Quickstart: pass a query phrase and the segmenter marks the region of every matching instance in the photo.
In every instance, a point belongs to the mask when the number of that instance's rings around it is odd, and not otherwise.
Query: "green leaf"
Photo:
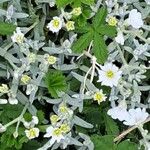
[[[58,98],[58,92],[65,91],[67,90],[67,85],[65,76],[63,76],[62,72],[58,71],[50,70],[52,71],[49,71],[46,75],[45,79],[45,83],[48,89],[48,90],[52,97],[57,98]]]
[[[34,140],[30,140],[28,143],[24,144],[22,149],[20,150],[36,150],[42,146],[43,145],[39,142]]]
[[[137,150],[138,149],[138,145],[134,143],[127,140],[124,141],[117,145],[117,146],[116,150]]]
[[[71,3],[72,3],[73,0],[56,0],[56,3],[57,7],[60,7],[58,8],[63,7]]]
[[[119,134],[119,130],[117,125],[115,121],[109,116],[105,113],[104,114],[104,120],[107,133],[107,134],[112,135],[118,135]]]
[[[116,27],[107,25],[102,25],[96,30],[102,35],[106,35],[110,37],[115,37],[117,32]]]
[[[16,26],[12,24],[3,22],[0,22],[0,35],[9,35],[14,34],[12,33],[16,30]]]
[[[91,106],[85,106],[83,112],[85,114],[86,120],[87,121],[96,126],[96,125],[100,125],[102,122],[102,118],[103,120],[101,111],[100,107],[93,107],[93,105]]]
[[[113,136],[107,135],[103,136],[93,135],[91,137],[92,142],[93,141],[95,149],[94,147],[94,150],[114,150]]]
[[[107,15],[107,11],[106,7],[102,7],[97,13],[94,18],[93,21],[93,25],[95,29],[96,29],[101,25],[105,23],[105,19]]]
[[[81,2],[87,5],[91,5],[94,4],[94,0],[81,0]]]
[[[94,54],[97,59],[98,62],[102,64],[106,62],[104,61],[106,61],[108,56],[108,52],[107,47],[103,38],[104,37],[102,37],[97,33],[95,33],[94,36],[93,46],[93,50]]]
[[[7,104],[8,105],[5,105],[1,107],[0,108],[1,109],[2,109],[0,116],[0,122],[3,122],[5,124],[14,119],[18,117],[22,111],[23,107],[23,106],[18,104],[17,107],[15,105],[11,105]]]
[[[42,110],[38,110],[40,111],[37,111],[37,116],[39,120],[39,124],[40,122],[41,124],[44,119],[44,112]]]
[[[83,52],[83,50],[84,50],[88,47],[90,43],[93,39],[93,32],[90,32],[86,33],[83,35],[73,44],[72,49],[73,51],[79,53]]]

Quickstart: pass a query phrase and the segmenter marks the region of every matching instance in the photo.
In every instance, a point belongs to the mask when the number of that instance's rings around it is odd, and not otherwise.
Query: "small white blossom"
[[[28,138],[29,139],[33,139],[39,136],[39,129],[37,128],[32,128],[28,130],[25,130],[25,133]]]
[[[7,99],[0,99],[0,104],[7,104],[8,100],[7,102]]]
[[[50,0],[49,5],[50,7],[54,7],[56,3],[56,0]]]
[[[4,94],[9,92],[9,89],[7,85],[6,84],[2,84],[0,87],[0,93],[3,93]]]
[[[18,104],[18,100],[15,98],[11,97],[10,96],[8,100],[11,105],[15,105]]]
[[[111,116],[113,119],[117,119],[121,121],[122,121],[127,118],[128,118],[127,106],[125,101],[123,101],[125,100],[121,101],[117,107],[114,107],[108,110],[107,114]]]
[[[143,26],[143,22],[142,18],[141,13],[136,10],[138,9],[134,9],[130,11],[128,21],[127,19],[128,24],[137,29],[141,28]]]
[[[51,126],[47,128],[46,131],[46,135],[45,133],[44,137],[51,137],[51,143],[54,143],[56,140],[58,144],[62,139],[64,139],[65,138],[62,133],[61,129],[59,128],[54,128]]]
[[[6,131],[6,127],[4,126],[0,123],[0,133],[5,132]]]
[[[120,30],[117,34],[117,37],[115,37],[116,42],[122,45],[124,45],[124,37],[122,32]]]
[[[101,70],[98,71],[99,75],[99,79],[98,82],[102,82],[102,85],[111,86],[109,87],[117,86],[118,82],[121,77],[122,71],[119,71],[119,68],[112,64],[112,63],[108,63],[103,66],[101,66]]]
[[[135,109],[130,109],[128,112],[128,116],[123,123],[126,125],[130,126],[137,125],[138,125],[146,120],[149,115],[146,111],[145,109],[137,108]]]
[[[58,31],[62,28],[63,24],[63,20],[60,18],[56,16],[52,18],[54,19],[49,22],[51,23],[48,23],[47,28],[50,28],[48,29],[54,33],[60,32]]]
[[[13,36],[11,36],[12,41],[15,43],[15,42],[20,44],[23,43],[24,37],[24,35],[21,31],[19,27],[17,27],[16,30],[16,32],[14,32]]]
[[[32,120],[29,122],[25,121],[25,119],[22,120],[22,121],[24,125],[27,129],[33,128],[34,126],[38,124],[39,121],[37,116],[32,116]]]
[[[100,106],[100,104],[101,102],[106,101],[106,97],[107,98],[103,92],[102,90],[98,90],[100,91],[96,91],[93,96],[94,101],[97,101]]]
[[[76,7],[78,8],[74,8],[71,13],[72,14],[76,16],[79,16],[82,12],[81,7]]]

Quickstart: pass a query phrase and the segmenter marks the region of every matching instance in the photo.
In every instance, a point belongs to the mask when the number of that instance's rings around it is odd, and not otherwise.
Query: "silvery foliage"
[[[61,39],[61,45],[56,45],[49,40],[49,43],[45,43],[44,30],[43,32],[46,18],[46,7],[47,3],[51,6],[55,5],[55,0],[36,0],[39,9],[42,8],[44,16],[40,19],[36,18],[34,23],[29,27],[22,27],[21,31],[25,34],[29,32],[32,33],[32,36],[25,36],[26,38],[24,43],[19,45],[12,42],[9,36],[3,43],[0,37],[0,56],[6,61],[0,60],[0,76],[11,80],[10,81],[9,85],[11,93],[9,98],[18,100],[22,105],[26,105],[28,110],[32,115],[36,115],[37,110],[33,104],[34,100],[38,100],[42,105],[48,103],[54,104],[54,112],[57,112],[58,105],[63,102],[71,106],[72,111],[78,109],[81,113],[83,109],[83,101],[86,99],[91,99],[91,95],[87,92],[93,92],[97,90],[96,86],[87,78],[84,84],[85,76],[89,68],[83,65],[79,66],[76,62],[76,58],[77,54],[74,54],[71,49],[71,45],[76,39],[76,33],[70,32],[69,35],[70,38],[65,40]],[[126,100],[129,108],[139,107],[150,108],[150,86],[144,83],[142,80],[146,78],[145,73],[150,67],[145,65],[144,61],[149,59],[150,55],[150,40],[148,36],[150,30],[150,26],[144,25],[139,31],[132,28],[127,31],[125,28],[125,16],[128,14],[130,9],[135,8],[142,13],[142,18],[144,19],[150,14],[150,8],[149,1],[147,0],[141,3],[137,0],[108,0],[104,2],[102,0],[98,0],[96,5],[91,7],[92,10],[91,17],[94,16],[101,4],[106,2],[108,10],[108,16],[114,16],[116,15],[120,17],[118,24],[118,31],[122,31],[126,43],[122,46],[113,41],[108,45],[109,55],[108,62],[112,62],[117,61],[121,63],[121,69],[124,74],[117,87],[112,87],[109,97],[112,108],[116,105],[118,101]],[[42,88],[44,89],[45,85],[42,80],[49,68],[49,64],[45,65],[44,54],[56,55],[58,58],[58,62],[51,67],[66,72],[70,76],[75,78],[81,82],[80,92],[76,94],[73,90],[66,93],[60,93],[59,99],[51,99],[42,95]],[[7,2],[10,4],[7,10],[0,9],[0,19],[17,24],[18,19],[26,19],[29,15],[23,12],[20,4],[15,1],[5,0],[1,0],[0,3]],[[76,145],[79,150],[89,149],[90,150],[94,149],[93,144],[88,136],[80,133],[75,137],[73,137],[68,133],[68,139],[62,143],[66,146],[72,144]],[[93,126],[75,115],[71,123],[87,128],[91,128]],[[20,78],[26,72],[32,79],[27,86],[20,84]],[[141,129],[144,137],[140,144],[147,143],[145,148],[150,148],[149,137],[147,132],[145,132]],[[144,104],[141,101],[142,93],[146,91],[149,94]],[[30,61],[28,57],[31,52],[35,54],[36,58],[35,62]],[[55,143],[52,147],[53,150],[63,146],[59,143]],[[132,58],[127,63],[126,53],[130,53]],[[70,58],[70,64],[64,64],[64,58]],[[51,146],[47,142],[41,150],[47,149]],[[77,68],[83,72],[83,76],[75,72]],[[23,86],[24,94],[18,87]],[[77,140],[82,138],[84,142],[82,143]],[[94,72],[94,77],[97,76],[97,72]],[[33,11],[32,15],[36,16]],[[38,90],[40,87],[40,93]]]

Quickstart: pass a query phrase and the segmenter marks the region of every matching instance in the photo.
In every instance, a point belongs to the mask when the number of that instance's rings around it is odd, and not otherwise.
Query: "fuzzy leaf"
[[[0,35],[9,35],[13,34],[14,30],[15,32],[16,26],[15,25],[8,23],[0,22]]]
[[[48,89],[48,90],[52,97],[57,98],[58,98],[58,92],[65,91],[67,90],[67,85],[65,76],[63,76],[62,72],[58,71],[50,70],[52,71],[49,71],[46,75],[45,79],[45,83]]]
[[[96,57],[98,62],[102,64],[106,61],[108,56],[108,52],[107,47],[103,38],[104,37],[102,37],[97,33],[94,34],[94,35],[93,50],[94,54]]]

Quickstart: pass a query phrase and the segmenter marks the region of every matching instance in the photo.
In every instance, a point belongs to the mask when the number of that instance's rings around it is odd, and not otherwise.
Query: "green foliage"
[[[113,136],[108,135],[102,136],[96,135],[92,135],[91,138],[92,142],[93,142],[95,147],[94,150],[114,150]]]
[[[105,113],[103,113],[105,125],[106,131],[108,135],[117,135],[115,136],[119,135],[119,130],[117,125],[115,121],[109,116]]]
[[[90,106],[85,106],[84,109],[83,114],[85,114],[86,118],[87,121],[88,119],[88,122],[96,126],[97,125],[103,124],[102,123],[102,109],[101,111],[100,107],[93,107],[93,104],[90,108]]]
[[[71,3],[73,1],[71,0],[56,0],[56,5],[59,7],[63,7]]]
[[[24,144],[22,148],[22,150],[36,150],[42,146],[42,144],[34,140],[30,141],[29,142]]]
[[[114,37],[116,34],[116,28],[105,24],[105,20],[107,13],[107,9],[104,7],[102,7],[97,13],[93,19],[91,26],[89,25],[90,26],[86,32],[84,28],[84,27],[81,29],[77,29],[81,32],[83,28],[84,33],[73,45],[72,48],[74,52],[80,53],[87,48],[91,41],[93,41],[93,50],[94,54],[96,57],[98,62],[102,64],[103,63],[107,60],[108,54],[108,52],[107,47],[103,38],[104,35],[107,35],[109,37]]]
[[[118,145],[113,142],[114,137],[110,135],[101,136],[97,135],[93,135],[92,134],[91,139],[93,142],[95,147],[94,150],[137,150],[138,148],[138,146],[134,143],[131,142],[127,140],[120,143]]]
[[[14,30],[15,32],[16,26],[15,25],[8,23],[0,22],[0,35],[9,35],[13,34]]]
[[[72,49],[76,52],[80,52],[80,53],[85,49],[86,49],[91,41],[92,41],[93,35],[92,31],[87,33],[86,33],[80,37],[77,41],[73,46]]]
[[[13,135],[13,134],[15,131],[15,126],[12,126],[8,128],[6,132],[4,132],[0,138],[0,144],[1,142],[0,147],[0,149],[5,150],[14,149],[18,150],[16,149],[21,149],[23,143],[25,143],[29,140],[28,139],[25,135],[24,132],[24,128],[20,127],[19,126],[19,130],[18,132],[19,136],[15,139]]]
[[[23,106],[18,104],[16,108],[16,105],[8,105],[10,104],[2,106],[0,108],[0,123],[1,121],[4,125],[5,124],[12,120],[16,118],[21,114],[23,107]]]
[[[116,150],[137,150],[138,149],[138,145],[134,143],[129,141],[130,140],[126,140],[120,143],[116,146]]]
[[[65,76],[61,73],[63,72],[51,70],[46,74],[45,79],[45,83],[48,89],[48,90],[52,97],[57,98],[58,98],[58,92],[65,91],[67,90],[67,85]]]
[[[72,4],[77,7],[77,6],[81,6],[82,3],[87,5],[91,5],[94,4],[94,0],[56,0],[56,5],[59,7],[64,7],[69,4]]]

